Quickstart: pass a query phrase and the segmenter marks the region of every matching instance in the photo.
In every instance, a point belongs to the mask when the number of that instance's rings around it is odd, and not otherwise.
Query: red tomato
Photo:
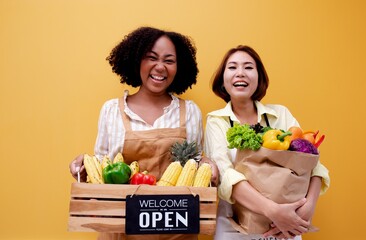
[[[156,177],[153,175],[147,173],[149,172],[145,171],[143,172],[142,172],[134,174],[130,180],[130,184],[138,185],[142,184],[155,185],[156,183]]]

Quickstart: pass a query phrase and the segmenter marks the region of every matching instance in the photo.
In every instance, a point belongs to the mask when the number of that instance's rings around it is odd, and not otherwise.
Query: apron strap
[[[124,127],[126,131],[131,131],[131,124],[126,113],[124,111],[125,107],[124,104],[124,100],[122,96],[119,100],[119,107],[121,116],[123,121]]]
[[[186,107],[185,100],[179,98],[180,115],[180,126],[181,128],[185,128],[186,126]]]
[[[269,121],[266,113],[262,114],[264,115],[264,117],[267,127],[270,127]],[[233,122],[230,118],[229,116],[230,126],[233,127]]]
[[[267,127],[270,127],[269,121],[266,113],[263,114],[264,116]]]

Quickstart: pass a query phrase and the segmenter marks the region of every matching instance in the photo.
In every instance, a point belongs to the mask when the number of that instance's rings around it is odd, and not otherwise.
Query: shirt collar
[[[275,118],[278,118],[278,116],[277,112],[273,109],[266,106],[260,102],[259,101],[255,101],[255,105],[257,110],[258,118],[258,122],[261,122],[263,114],[271,115]]]
[[[163,109],[165,110],[163,111],[167,112],[176,108],[179,107],[179,98],[175,96],[171,93],[168,94],[172,97],[172,99],[171,104]],[[124,92],[124,102],[125,110],[128,110],[129,113],[133,113],[132,112],[128,107],[126,100],[129,94],[129,92],[130,91],[126,90]]]
[[[229,101],[224,108],[212,112],[207,115],[213,116],[228,117],[233,121],[237,121],[238,123],[238,120],[234,113],[233,112],[232,108],[231,101]],[[274,109],[270,108],[258,101],[256,101],[254,102],[257,110],[258,118],[258,122],[261,122],[263,113],[264,114],[271,115],[276,118],[278,118],[278,115]]]

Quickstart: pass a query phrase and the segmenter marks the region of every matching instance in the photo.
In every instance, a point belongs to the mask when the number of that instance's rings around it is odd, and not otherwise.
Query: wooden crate
[[[213,235],[215,231],[216,224],[217,194],[217,188],[213,187],[170,187],[160,186],[138,185],[101,184],[80,183],[72,183],[71,188],[71,195],[69,213],[68,230],[76,232],[104,232],[125,233],[125,216],[126,196],[134,194],[143,195],[149,195],[153,194],[160,195],[189,194],[198,194],[200,198],[200,234]]]

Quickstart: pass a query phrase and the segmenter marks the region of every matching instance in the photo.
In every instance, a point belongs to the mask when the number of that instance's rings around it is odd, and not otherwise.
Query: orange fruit
[[[315,143],[314,134],[315,133],[309,132],[304,134],[303,134],[302,138],[307,140],[313,144]]]
[[[303,134],[303,132],[301,128],[296,126],[293,126],[289,128],[288,131],[289,131],[293,134],[290,136],[289,136],[291,141],[298,138],[301,138]]]

